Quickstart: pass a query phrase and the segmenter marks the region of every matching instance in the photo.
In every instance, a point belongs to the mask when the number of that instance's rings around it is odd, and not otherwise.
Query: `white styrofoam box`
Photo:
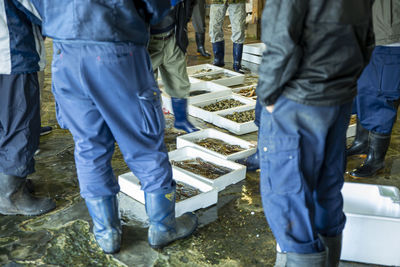
[[[191,186],[200,190],[202,192],[197,195],[187,199],[175,203],[175,216],[177,217],[181,215],[186,212],[190,212],[216,204],[218,199],[218,190],[210,185],[200,180],[196,179],[185,173],[180,172],[178,173],[174,173],[174,180],[178,182],[178,181]],[[145,202],[144,193],[141,189],[139,182],[139,180],[132,172],[128,172],[119,176],[120,191],[131,197],[144,204]]]
[[[263,43],[255,43],[251,44],[247,44],[243,45],[243,53],[245,53],[262,56],[263,53],[266,48],[265,44]]]
[[[187,72],[189,76],[199,74],[204,74],[211,73],[211,72],[224,70],[223,68],[216,66],[215,66],[211,64],[202,64],[198,65],[187,67]],[[202,70],[210,70],[212,71],[204,72],[199,72]]]
[[[262,58],[263,57],[247,53],[243,53],[242,56],[242,60],[254,63],[259,65],[260,63],[261,65]]]
[[[234,121],[228,119],[223,116],[225,116],[229,114],[231,114],[235,112],[240,112],[250,110],[254,110],[255,108],[255,102],[253,106],[242,106],[234,108],[227,110],[216,112],[212,115],[212,123],[217,126],[228,130],[229,131],[238,135],[240,135],[256,131],[258,130],[258,128],[254,122],[255,121],[251,121],[242,123],[238,123]]]
[[[225,86],[219,85],[221,84],[217,84],[210,82],[206,82],[202,81],[197,83],[191,84],[190,91],[191,92],[198,90],[206,90],[211,92],[195,96],[190,96],[189,98],[191,103],[196,103],[200,102],[205,101],[219,97],[226,96],[231,94],[231,89]]]
[[[231,89],[233,93],[240,95],[244,97],[247,97],[245,96],[240,94],[239,92],[244,89],[254,88],[255,89],[257,85],[249,85],[245,86],[236,88],[233,88]],[[258,97],[255,95],[253,96],[250,97],[250,95],[248,98],[256,99]]]
[[[347,130],[346,135],[347,138],[355,136],[356,132],[356,124],[351,124],[351,126],[350,124]]]
[[[212,123],[213,123],[213,118],[212,114],[213,112],[202,109],[203,106],[206,106],[224,100],[229,99],[233,99],[241,102],[245,105],[255,105],[255,101],[251,99],[235,94],[233,94],[230,90],[230,94],[225,96],[220,97],[204,101],[189,104],[188,111],[190,115],[195,117],[200,118],[207,122]]]
[[[256,146],[249,142],[237,137],[235,137],[229,134],[221,132],[217,130],[212,128],[206,129],[179,136],[177,138],[177,148],[181,148],[187,146],[196,148],[223,159],[234,160],[241,159],[250,156],[256,152]],[[206,138],[212,138],[221,140],[229,144],[234,145],[238,145],[240,146],[245,150],[238,152],[228,155],[224,155],[201,146],[196,144],[195,142],[201,139],[205,139]]]
[[[224,189],[229,185],[234,184],[246,178],[246,166],[227,160],[218,157],[198,149],[194,147],[184,147],[178,149],[174,151],[169,152],[169,160],[180,161],[199,158],[205,161],[224,167],[231,169],[232,171],[215,179],[210,179],[183,169],[177,166],[173,166],[173,170],[174,176],[178,177],[180,172],[186,173],[211,185],[216,188],[220,191]]]
[[[393,266],[400,266],[400,198],[399,190],[395,187],[391,186],[374,185],[355,183],[345,183],[342,192],[344,200],[344,209],[347,219],[343,234],[343,243],[341,255],[341,259],[344,260],[374,264]]]
[[[232,71],[225,69],[221,69],[223,70],[220,70],[208,73],[202,74],[198,74],[190,76],[194,78],[200,80],[199,77],[210,75],[213,75],[223,73],[231,77],[228,77],[214,80],[210,81],[212,82],[226,86],[230,86],[234,85],[241,84],[244,82],[245,75],[243,74]]]

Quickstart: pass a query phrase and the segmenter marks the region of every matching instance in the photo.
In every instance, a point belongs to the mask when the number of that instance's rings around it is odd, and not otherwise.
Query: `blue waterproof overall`
[[[263,107],[261,111],[261,121],[258,145],[260,157],[260,186],[263,205],[267,220],[282,251],[305,254],[323,251],[324,247],[317,235],[336,236],[342,233],[345,223],[345,216],[343,212],[343,200],[341,191],[344,181],[343,175],[346,163],[345,150],[346,132],[351,110],[351,103],[338,106],[314,106],[306,105],[290,100],[284,96],[280,96],[274,106],[274,110],[271,114]]]
[[[53,91],[57,105],[57,117],[61,126],[70,130],[75,142],[75,159],[82,198],[90,198],[114,195],[119,191],[119,186],[111,168],[111,160],[114,150],[114,143],[117,142],[127,164],[134,174],[138,177],[145,192],[155,192],[170,191],[172,184],[172,174],[167,152],[164,143],[164,130],[165,124],[160,101],[160,92],[154,79],[151,63],[145,46],[126,43],[71,43],[67,41],[59,42],[55,41],[52,67],[53,81]]]
[[[357,114],[361,124],[367,130],[382,134],[390,134],[397,116],[397,109],[393,103],[400,98],[400,47],[382,46],[377,46],[373,52],[370,62],[364,70],[358,81],[358,93],[355,99],[353,110]]]

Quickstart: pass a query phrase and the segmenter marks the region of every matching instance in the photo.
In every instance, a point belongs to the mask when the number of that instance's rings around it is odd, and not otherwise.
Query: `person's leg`
[[[166,93],[171,96],[171,102],[175,118],[174,127],[178,129],[183,130],[189,133],[199,130],[188,120],[187,108],[190,86],[189,78],[187,72],[186,56],[176,44],[175,36],[165,41],[164,53],[164,57],[162,65],[159,68]]]
[[[283,252],[287,253],[288,266],[301,263],[308,264],[315,263],[321,267],[325,262],[324,248],[314,224],[315,209],[313,197],[313,193],[316,187],[323,162],[328,132],[337,115],[338,107],[319,107],[303,105],[281,96],[275,105],[275,110],[271,114],[263,107],[261,113],[261,122],[258,142],[261,168],[260,179],[260,186],[264,210],[268,221],[276,239]]]
[[[241,69],[241,64],[243,48],[243,44],[245,40],[245,24],[246,14],[245,3],[240,3],[236,4],[229,4],[228,10],[232,27],[232,34],[231,39],[233,43],[233,69],[238,72],[242,72]]]
[[[30,74],[0,75],[0,86],[1,90],[0,105],[0,214],[11,215],[19,214],[26,215],[39,215],[49,211],[55,208],[55,204],[50,198],[37,198],[31,195],[26,183],[26,176],[34,172],[34,154],[38,146],[40,129],[39,90],[37,75],[36,73]]]
[[[197,51],[199,55],[201,55],[205,57],[209,57],[211,56],[205,49],[204,43],[205,41],[205,16],[206,6],[205,0],[198,0],[195,5],[193,9],[192,18],[192,23],[195,30],[195,35],[197,47]]]
[[[74,138],[75,146],[75,160],[81,195],[84,199],[94,224],[93,230],[96,240],[105,253],[114,253],[119,251],[121,239],[121,228],[116,195],[119,191],[119,186],[112,170],[111,161],[114,149],[114,138],[96,103],[91,99],[89,86],[82,78],[94,71],[94,67],[90,69],[85,68],[82,63],[89,54],[85,55],[79,45],[64,45],[55,42],[52,68],[53,80],[52,89],[57,105],[57,117],[62,128],[68,128]],[[107,83],[109,90],[114,90],[114,85]],[[97,72],[99,81],[104,77]]]
[[[149,238],[150,245],[154,247],[162,247],[175,240],[191,234],[197,226],[197,217],[193,214],[189,213],[175,219],[175,202],[173,196],[175,192],[175,184],[172,179],[172,171],[164,141],[164,133],[165,123],[161,106],[160,93],[153,76],[153,71],[150,59],[145,47],[125,44],[117,45],[93,45],[82,47],[83,54],[88,55],[81,64],[85,74],[81,76],[82,80],[90,91],[86,92],[90,96],[116,140],[128,166],[139,180],[146,197],[146,210],[150,219]]]
[[[209,33],[212,44],[214,56],[214,60],[213,64],[217,66],[224,67],[224,55],[225,47],[224,38],[223,25],[226,12],[227,8],[227,4],[211,4],[210,9],[210,16]]]
[[[392,129],[397,117],[397,110],[399,105],[400,91],[400,47],[387,47],[377,46],[374,51],[369,64],[363,73],[364,79],[360,79],[358,86],[359,87],[357,99],[358,115],[362,126],[370,132],[368,140],[368,151],[366,160],[360,167],[350,172],[351,176],[358,178],[373,176],[379,171],[384,168],[384,159],[390,143],[390,138]]]
[[[315,225],[326,248],[328,256],[327,259],[327,266],[331,267],[338,266],[340,258],[342,233],[345,223],[345,216],[343,212],[343,199],[341,191],[344,181],[344,174],[346,166],[346,154],[345,150],[346,142],[346,133],[349,121],[351,109],[351,102],[341,106],[337,114],[336,119],[330,128],[326,141],[324,160],[316,186],[314,194],[315,204]]]

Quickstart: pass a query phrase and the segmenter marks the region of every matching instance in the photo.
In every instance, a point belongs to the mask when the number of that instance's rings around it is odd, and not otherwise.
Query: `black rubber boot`
[[[150,224],[148,232],[148,240],[149,244],[152,248],[159,249],[176,240],[184,238],[192,234],[197,227],[198,221],[196,215],[189,212],[184,214],[177,218],[175,218],[175,186],[170,193],[145,193],[145,204],[146,212],[149,218]]]
[[[120,251],[122,230],[121,225],[118,206],[118,201],[116,196],[109,196],[105,197],[91,198],[86,198],[85,202],[93,222],[93,232],[95,236],[97,242],[102,249],[106,254],[111,254],[116,253]]]
[[[27,187],[26,182],[26,177],[19,177],[0,173],[0,214],[7,215],[26,215],[31,216],[36,215],[40,215],[53,210],[56,206],[55,202],[49,198],[38,198],[32,195]]]
[[[187,99],[183,98],[175,98],[171,97],[171,101],[175,119],[174,126],[175,128],[186,131],[188,133],[195,132],[193,131],[198,131],[199,129],[192,125],[188,119],[187,112]]]
[[[363,154],[367,154],[368,150],[368,141],[369,131],[363,127],[362,126],[359,120],[360,119],[357,119],[356,130],[356,135],[354,140],[350,147],[347,148],[346,153],[347,156],[358,155]]]
[[[224,54],[225,46],[224,41],[222,41],[213,43],[212,44],[214,56],[214,60],[213,65],[217,66],[222,67],[225,65],[224,62]]]
[[[361,178],[370,177],[376,174],[380,170],[384,168],[384,159],[390,143],[390,134],[388,135],[381,134],[370,132],[369,137],[369,145],[367,157],[363,164],[349,173],[351,177],[357,178]]]
[[[206,50],[204,45],[205,41],[205,33],[197,33],[196,31],[195,36],[197,46],[197,50],[198,54],[204,57],[209,58],[211,57],[211,53],[210,55]]]
[[[241,63],[243,50],[243,44],[235,43],[233,43],[233,69],[235,72],[242,73],[243,75],[244,71],[242,69]]]
[[[327,253],[327,257],[325,266],[328,267],[338,267],[339,265],[341,252],[342,244],[342,235],[340,235],[333,237],[327,237],[320,235],[319,236],[325,247],[325,249]]]
[[[307,254],[287,253],[287,261],[286,266],[289,267],[325,267],[326,257],[326,253],[324,250],[323,252],[317,253]]]

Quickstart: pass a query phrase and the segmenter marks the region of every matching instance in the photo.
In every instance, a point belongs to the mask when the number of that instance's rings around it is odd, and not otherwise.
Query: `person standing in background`
[[[354,103],[357,115],[356,137],[353,143],[347,150],[347,156],[365,154],[367,155],[365,161],[357,168],[349,172],[350,176],[357,178],[363,178],[372,176],[384,168],[384,159],[390,143],[390,139],[393,126],[397,118],[397,112],[400,102],[400,1],[394,0],[376,0],[373,7],[373,21],[376,44],[370,62],[364,70],[358,81],[358,93],[355,99]]]
[[[197,0],[195,5],[193,9],[192,19],[192,23],[195,30],[195,36],[198,54],[204,57],[209,58],[212,56],[206,51],[205,46],[205,31],[206,27],[205,23],[206,11],[206,1],[204,0]]]
[[[341,252],[342,234],[346,220],[343,210],[343,199],[341,191],[343,185],[346,162],[346,133],[349,122],[352,102],[357,90],[357,79],[368,62],[374,45],[371,13],[373,0],[268,0],[264,9],[262,19],[262,40],[266,46],[259,69],[259,79],[256,92],[262,108],[261,112],[258,145],[260,161],[260,188],[264,212],[279,247],[275,266],[301,267],[338,266]]]
[[[210,19],[209,32],[212,44],[214,56],[213,64],[222,68],[225,64],[224,58],[225,50],[225,46],[223,26],[226,12],[227,10],[229,12],[229,16],[232,28],[232,34],[231,39],[233,43],[233,69],[237,72],[242,72],[241,68],[241,64],[243,49],[243,44],[245,40],[245,27],[246,11],[245,4],[246,0],[213,0],[210,9]]]

